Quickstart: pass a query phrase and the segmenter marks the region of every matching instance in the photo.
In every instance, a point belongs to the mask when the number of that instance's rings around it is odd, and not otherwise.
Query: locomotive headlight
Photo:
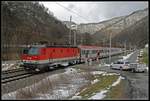
[[[22,62],[26,62],[26,60],[22,60]]]

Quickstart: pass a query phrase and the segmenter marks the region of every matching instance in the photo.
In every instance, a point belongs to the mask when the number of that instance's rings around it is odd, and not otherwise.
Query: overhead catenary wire
[[[90,21],[76,12],[72,10],[71,10],[68,8],[64,6],[59,3],[56,2],[56,4],[65,9],[72,13],[76,14],[78,16],[86,21]]]

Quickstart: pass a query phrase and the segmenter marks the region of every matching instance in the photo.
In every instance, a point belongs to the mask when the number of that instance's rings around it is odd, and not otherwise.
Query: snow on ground
[[[2,99],[22,99],[22,97],[28,99],[64,99],[68,99],[70,96],[71,98],[72,99],[82,99],[82,96],[77,96],[83,91],[87,89],[85,88],[80,91],[80,89],[86,85],[90,84],[90,81],[86,79],[85,78],[88,73],[84,72],[78,72],[76,69],[72,68],[66,68],[64,73],[55,74],[47,77],[44,79],[36,83],[31,85],[24,88],[22,88],[13,92],[12,92],[2,95]],[[97,93],[93,96],[88,99],[101,99],[105,97],[105,93],[109,90],[110,87],[115,86],[120,83],[121,79],[123,79],[120,75],[118,79],[118,80],[111,85],[106,89],[104,89]],[[90,73],[94,75],[96,74],[103,75],[103,76],[108,75],[119,75],[115,73],[108,73],[101,71],[94,71]],[[100,80],[96,79],[92,81],[91,80],[91,84],[93,84],[99,81]],[[51,88],[48,87],[51,85]],[[27,96],[25,95],[29,95],[30,96]]]
[[[118,73],[109,73],[102,71],[93,71],[91,72],[93,75],[100,74],[98,75],[102,74],[102,76],[113,75],[121,75]]]
[[[102,90],[89,98],[88,99],[96,100],[99,99],[99,100],[104,98],[106,95],[106,94],[110,88],[115,86],[119,84],[119,83],[122,81],[120,80],[125,78],[121,76],[119,76],[117,80],[111,85],[110,85],[105,89]]]
[[[105,62],[104,66],[108,66],[109,68],[110,64],[106,64]]]
[[[91,80],[91,84],[94,84],[100,80],[96,79],[92,81]]]
[[[117,80],[113,83],[111,84],[113,85],[109,85],[106,89],[104,89],[99,92],[95,94],[96,93],[93,93],[94,95],[87,99],[102,99],[107,95],[105,95],[111,87],[115,86],[120,83],[121,79],[125,79],[121,76],[119,76]],[[117,73],[109,73],[102,71],[93,71],[90,73],[94,75],[98,74],[103,76],[112,75],[121,75]],[[75,94],[71,99],[82,99],[82,96],[77,96],[83,91],[87,89],[85,87],[83,90]],[[91,80],[91,84],[93,84],[99,81],[100,80],[96,79],[92,81]]]
[[[114,75],[119,75],[121,74],[115,73],[103,73],[102,76]]]
[[[66,66],[70,65],[67,63],[62,63],[61,65]]]
[[[21,62],[20,60],[15,60],[17,61],[2,61],[2,71],[4,71],[14,69],[21,68],[18,66],[22,63]]]
[[[115,86],[119,84],[122,78],[123,79],[125,78],[120,76],[119,77],[116,82],[115,82],[110,86]]]
[[[12,66],[16,65],[14,64],[10,63],[12,64],[3,63],[2,66],[2,71],[9,70],[7,69],[12,69]],[[13,66],[13,68],[14,68],[14,67]]]
[[[107,90],[103,90],[101,91],[98,93],[97,93],[93,96],[88,99],[102,99],[106,96],[105,93],[109,92]]]
[[[77,70],[73,68],[66,68],[65,71],[66,74],[75,73],[77,73]]]
[[[2,95],[2,99],[13,100],[17,99],[16,98],[16,91],[6,94]]]
[[[74,96],[70,99],[82,99],[82,97],[80,96]]]
[[[91,73],[94,75],[99,74],[99,75],[107,72],[101,71],[92,71]]]
[[[149,69],[149,67],[146,67],[147,72]]]
[[[131,53],[125,56],[123,56],[123,60],[125,60],[129,58],[134,52]]]
[[[105,66],[108,67],[110,66],[110,64],[102,63],[104,64],[99,64],[99,67]]]
[[[71,84],[65,87],[59,87],[54,89],[51,95],[50,93],[42,94],[41,93],[37,95],[39,96],[34,98],[35,99],[64,99],[74,94],[75,94],[75,93],[77,89],[79,87]]]
[[[30,99],[65,99],[70,96],[74,95],[75,93],[79,91],[80,88],[88,84],[89,81],[84,78],[86,75],[86,73],[77,73],[77,71],[75,69],[71,68],[66,68],[64,73],[55,74],[48,77],[34,84],[21,89],[15,91],[7,94],[2,95],[2,99],[20,99],[24,96],[30,92],[32,95],[33,93],[32,98],[29,97]],[[47,92],[44,92],[44,94],[41,90],[37,90],[42,88],[43,89],[45,89],[43,90]],[[49,82],[52,87],[50,88],[48,88],[49,86]],[[19,95],[19,94],[23,94],[20,92],[23,92],[24,95]],[[22,96],[20,97],[18,96]]]

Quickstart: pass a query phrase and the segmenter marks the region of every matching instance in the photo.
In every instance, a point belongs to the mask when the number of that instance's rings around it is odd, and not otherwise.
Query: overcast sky
[[[47,7],[52,13],[53,11],[54,16],[58,19],[64,21],[69,21],[69,18],[72,14],[72,21],[79,24],[80,23],[88,23],[99,22],[110,19],[114,17],[116,17],[130,14],[131,13],[134,11],[146,8],[148,7],[148,2],[115,2],[116,1],[112,2],[58,2],[54,1],[56,2],[41,2],[39,3],[43,3],[45,7]],[[72,12],[68,11],[67,9],[71,10]],[[75,13],[72,13],[73,11]]]

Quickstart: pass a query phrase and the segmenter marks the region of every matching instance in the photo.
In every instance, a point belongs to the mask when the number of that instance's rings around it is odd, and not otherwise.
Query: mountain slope
[[[145,46],[146,43],[148,43],[149,29],[149,25],[148,16],[145,17],[139,21],[132,25],[122,31],[111,40],[114,42],[122,43],[126,41],[129,45],[130,42],[130,44],[135,45],[138,47],[140,47],[140,48]]]
[[[126,28],[127,28],[132,25],[136,23],[138,21],[142,19],[147,16],[148,16],[148,9],[147,8],[143,10],[136,11],[130,14],[131,15],[123,16],[125,17],[121,19],[115,23],[114,23],[109,26],[108,26],[101,30],[95,33],[96,34],[100,33],[99,32],[107,34],[110,34],[111,32],[112,36],[113,37]]]
[[[104,21],[97,23],[91,23],[81,24],[83,23],[79,24],[80,25],[77,24],[75,25],[78,25],[78,31],[80,32],[78,33],[84,33],[95,34],[102,33],[102,32],[107,34],[108,33],[111,31],[113,34],[113,36],[118,33],[125,28],[129,27],[131,25],[140,20],[146,16],[148,15],[148,8],[145,9],[136,11],[126,16],[122,16],[113,18],[109,20]],[[71,22],[67,21],[69,22],[65,21],[64,24],[67,25]],[[67,27],[69,28],[68,25]],[[76,23],[72,23],[74,24]]]

